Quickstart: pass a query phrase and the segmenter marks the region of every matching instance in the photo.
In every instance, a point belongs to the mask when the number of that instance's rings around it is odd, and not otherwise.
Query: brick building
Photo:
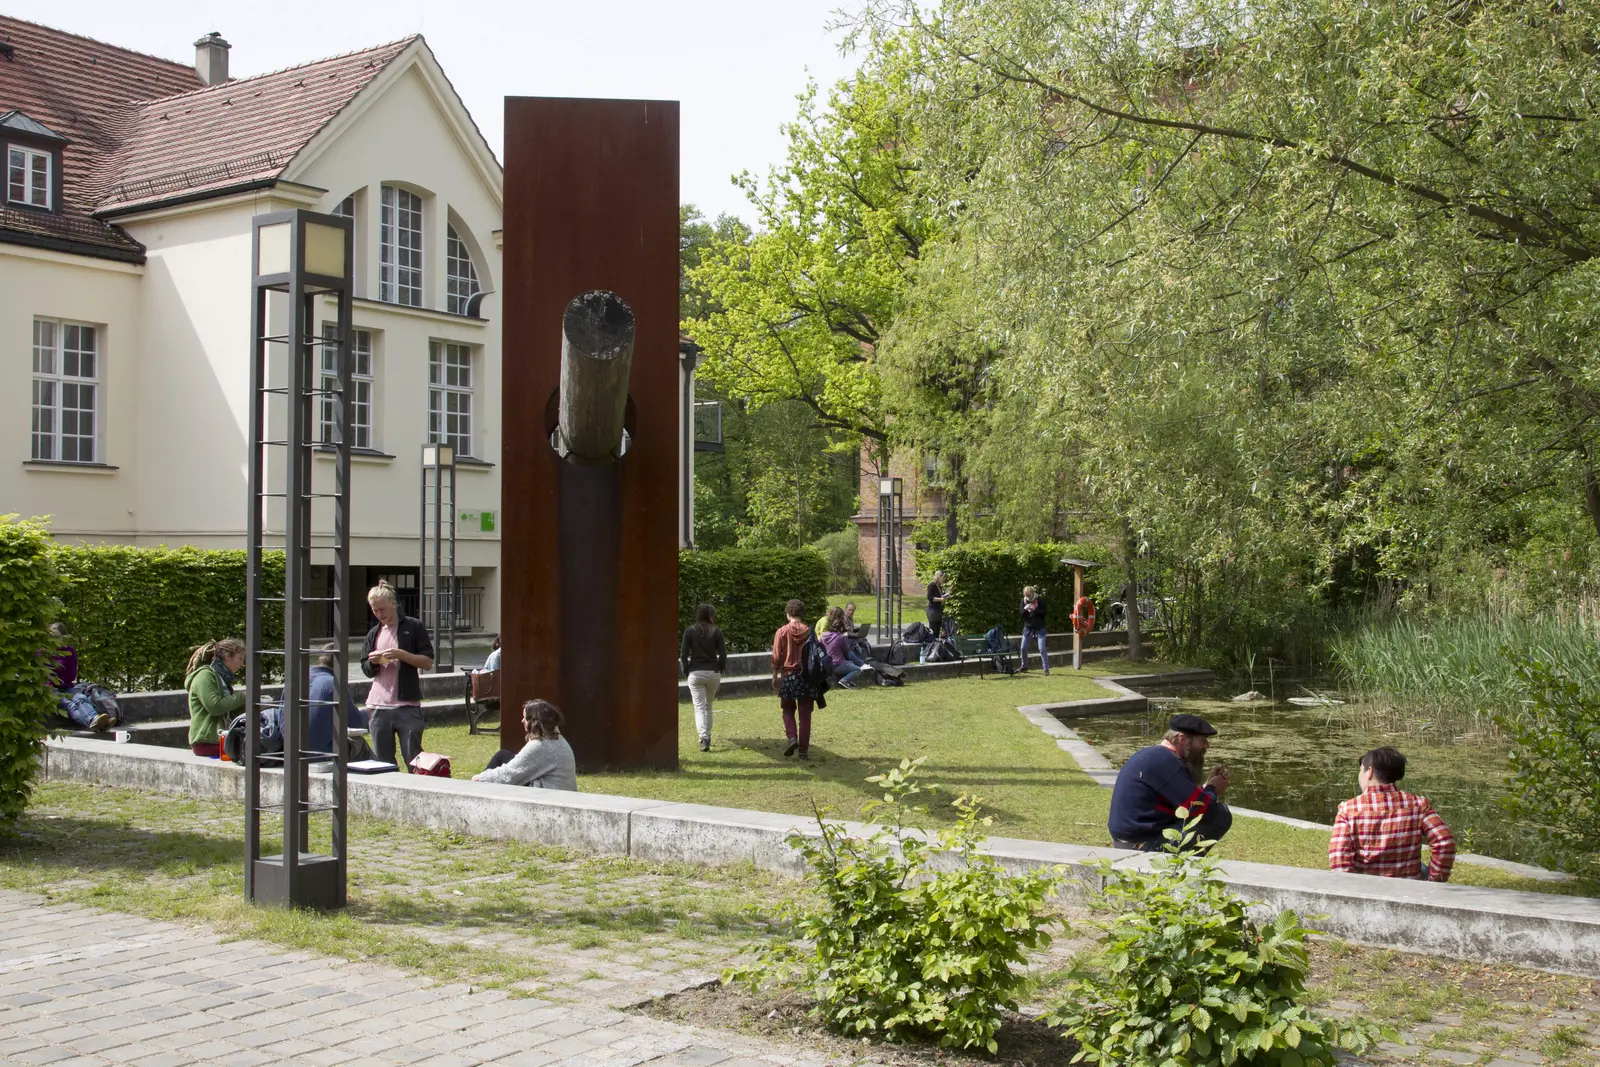
[[[927,533],[926,523],[942,523],[948,518],[949,510],[944,492],[932,484],[936,467],[933,460],[908,455],[892,457],[885,471],[867,449],[862,448],[860,465],[859,512],[850,519],[859,529],[861,559],[876,591],[879,580],[879,477],[897,477],[902,479],[904,496],[903,516],[905,525],[901,563],[901,593],[908,595],[923,595],[927,586],[916,577],[917,532]],[[945,542],[942,528],[936,535],[939,545]],[[924,541],[919,547],[932,547]]]

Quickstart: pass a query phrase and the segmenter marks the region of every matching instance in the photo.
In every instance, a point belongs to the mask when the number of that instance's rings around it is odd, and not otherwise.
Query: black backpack
[[[231,722],[222,742],[223,752],[230,761],[241,764],[247,759],[245,730],[248,719],[247,714],[240,714]],[[264,711],[259,714],[259,752],[263,755],[281,754],[284,748],[284,741],[277,717],[269,712]]]
[[[924,643],[934,638],[933,630],[920,621],[912,624],[905,629],[901,637],[906,643],[919,644]]]
[[[810,687],[819,694],[826,691],[833,677],[833,661],[827,650],[815,636],[808,637],[802,653],[801,662],[801,674]]]
[[[959,653],[953,640],[947,637],[942,637],[933,642],[928,652],[927,662],[932,663],[957,661],[962,658]]]

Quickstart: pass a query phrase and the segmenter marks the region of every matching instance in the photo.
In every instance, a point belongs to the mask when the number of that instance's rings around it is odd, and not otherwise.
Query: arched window
[[[458,234],[454,226],[447,227],[447,313],[466,316],[471,298],[482,290],[468,247]]]
[[[385,184],[381,191],[379,300],[386,302],[419,307],[423,305],[423,217],[421,197],[405,189]]]

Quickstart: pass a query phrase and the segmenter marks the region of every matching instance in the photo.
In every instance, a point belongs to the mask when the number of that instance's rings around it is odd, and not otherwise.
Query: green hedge
[[[52,542],[44,525],[10,516],[0,517],[0,823],[13,823],[25,809],[37,771],[47,717],[56,705],[49,686],[55,641],[47,631],[56,610],[60,579],[51,562]]]
[[[730,652],[746,652],[770,649],[774,632],[784,623],[786,602],[793,597],[805,601],[808,619],[822,614],[826,607],[830,575],[827,560],[814,549],[729,549],[681,552],[679,570],[679,630],[692,623],[699,603],[710,602],[715,606]]]
[[[1050,630],[1063,631],[1069,628],[1073,599],[1073,568],[1060,562],[1065,556],[1111,564],[1112,552],[1104,545],[1076,543],[1019,544],[996,542],[973,542],[917,553],[917,574],[924,583],[939,569],[946,571],[953,599],[946,604],[946,614],[962,633],[982,633],[999,624],[1010,634],[1020,631],[1021,589],[1028,584],[1038,587],[1046,599]],[[1096,567],[1085,572],[1085,592],[1101,609],[1098,587],[1101,583],[1114,590],[1120,588],[1120,571],[1109,579],[1099,578],[1105,571]]]
[[[57,568],[66,580],[62,614],[78,652],[80,678],[124,691],[182,689],[186,664],[192,647],[212,638],[245,637],[246,552],[242,551],[206,551],[190,547],[174,549],[115,546],[56,545],[51,552]],[[283,553],[266,553],[263,595],[281,597],[284,583]],[[264,647],[282,648],[282,605],[271,604],[265,614]]]

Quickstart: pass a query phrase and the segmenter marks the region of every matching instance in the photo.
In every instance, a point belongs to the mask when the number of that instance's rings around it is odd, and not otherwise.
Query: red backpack
[[[449,757],[439,754],[426,752],[422,752],[409,763],[411,772],[419,775],[441,777],[447,778],[451,777],[451,767]]]

